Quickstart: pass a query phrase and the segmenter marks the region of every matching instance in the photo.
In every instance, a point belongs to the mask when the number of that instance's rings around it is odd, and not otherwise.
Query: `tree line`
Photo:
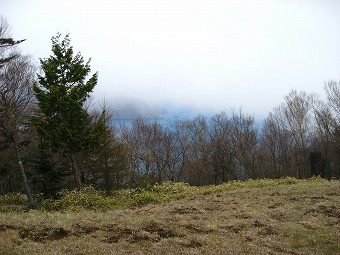
[[[104,102],[99,110],[92,107],[89,101],[92,92],[97,83],[98,73],[91,74],[90,61],[85,62],[80,53],[75,54],[68,34],[63,38],[59,33],[52,38],[52,54],[48,58],[40,59],[40,71],[30,57],[22,55],[14,48],[25,40],[14,40],[9,36],[7,21],[2,17],[0,25],[0,194],[11,192],[25,192],[31,204],[34,204],[34,194],[42,194],[47,197],[55,197],[62,188],[80,188],[85,185],[92,185],[109,193],[114,189],[139,187],[151,183],[169,181],[183,181],[193,185],[203,185],[218,184],[230,180],[242,180],[252,178],[279,178],[285,176],[304,178],[317,175],[327,178],[340,178],[340,82],[330,81],[324,85],[326,100],[324,101],[314,94],[293,90],[285,97],[283,102],[272,110],[263,122],[257,123],[254,117],[240,110],[229,113],[222,112],[211,117],[200,115],[192,119],[173,120],[163,123],[135,120],[131,126],[113,126],[110,106]]]

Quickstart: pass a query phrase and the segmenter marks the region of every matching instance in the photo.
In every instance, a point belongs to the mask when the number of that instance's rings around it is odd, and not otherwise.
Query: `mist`
[[[318,1],[264,0],[221,1],[217,0],[158,1],[154,0],[140,1],[126,0],[104,1],[67,1],[63,0],[56,3],[40,0],[21,2],[4,0],[0,12],[12,25],[14,37],[28,39],[20,47],[22,51],[33,56],[37,61],[50,55],[50,39],[57,32],[70,33],[75,52],[80,51],[86,59],[91,58],[91,69],[99,72],[99,81],[94,93],[95,100],[100,103],[104,97],[119,101],[114,105],[121,105],[125,101],[148,105],[150,111],[156,109],[168,111],[174,108],[193,109],[198,112],[218,112],[241,108],[246,112],[259,117],[265,116],[274,107],[293,89],[321,94],[324,83],[332,79],[338,80],[340,67],[340,34],[339,30],[340,18],[340,2],[333,0]]]

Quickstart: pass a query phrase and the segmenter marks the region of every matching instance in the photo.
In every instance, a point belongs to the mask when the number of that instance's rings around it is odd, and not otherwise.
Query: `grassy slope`
[[[104,206],[99,210],[81,210],[80,206],[74,207],[64,204],[53,205],[66,207],[64,212],[33,210],[28,212],[10,211],[0,213],[0,254],[116,254],[309,254],[340,254],[340,181],[328,181],[320,179],[314,179],[302,181],[288,178],[279,180],[265,180],[229,183],[214,187],[195,188],[180,184],[166,184],[147,190],[117,193],[115,199],[106,202],[116,209],[108,209]],[[147,204],[139,207],[132,207],[137,204]],[[147,202],[160,202],[156,204]]]

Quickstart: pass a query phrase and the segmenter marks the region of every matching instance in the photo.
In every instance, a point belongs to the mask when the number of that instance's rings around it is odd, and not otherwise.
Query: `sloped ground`
[[[184,199],[136,208],[100,211],[62,212],[51,212],[37,211],[0,213],[0,254],[70,254],[75,255],[98,254],[304,254],[308,255],[331,254],[340,255],[340,181],[319,180],[291,184],[287,183],[270,186],[254,187],[249,188],[245,187],[229,191],[220,191],[194,194]]]

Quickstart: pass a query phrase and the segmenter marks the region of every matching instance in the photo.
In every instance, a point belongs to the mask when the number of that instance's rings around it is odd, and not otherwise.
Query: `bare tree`
[[[211,142],[209,134],[209,123],[206,117],[202,116],[199,116],[188,122],[189,125],[187,126],[190,136],[189,135],[190,140],[189,147],[186,154],[186,159],[184,167],[185,175],[185,180],[194,185],[204,185],[208,184],[213,183],[213,180],[211,158],[212,153]]]
[[[190,140],[191,132],[191,121],[187,120],[176,120],[171,122],[169,126],[170,127],[170,131],[164,142],[167,144],[169,153],[168,172],[168,178],[172,181],[176,181],[183,180],[183,176],[186,165],[187,165],[189,152],[192,145]]]
[[[172,181],[176,181],[180,179],[181,177],[181,171],[183,163],[183,155],[185,152],[185,148],[182,148],[181,143],[179,130],[168,130],[168,131],[164,133],[164,135],[162,143],[162,147],[164,152],[165,160],[164,162],[165,164],[164,174],[166,179]]]
[[[21,153],[21,148],[25,145],[27,134],[30,130],[30,123],[28,117],[31,116],[34,106],[33,102],[34,100],[32,89],[33,82],[36,70],[29,57],[20,56],[5,65],[0,72],[0,131],[3,138],[2,143],[2,147],[9,147],[14,149],[17,160],[26,190],[30,205],[34,205],[34,202],[30,187],[27,179]]]
[[[233,179],[237,179],[236,167],[235,162],[236,149],[237,145],[231,142],[232,138],[232,128],[231,121],[226,114],[227,113],[222,112],[222,113],[215,115],[211,118],[211,124],[210,133],[212,145],[212,160],[214,180],[215,184],[222,183],[228,180]]]
[[[309,159],[308,161],[309,150],[313,137],[314,124],[313,112],[313,108],[315,97],[313,94],[308,94],[305,92],[297,92],[296,90],[292,90],[285,98],[285,102],[273,110],[266,119],[263,126],[262,147],[267,160],[267,171],[271,171],[274,177],[279,177],[283,175],[292,175],[298,178],[301,178],[309,176]]]
[[[307,152],[307,148],[311,141],[312,121],[312,109],[314,98],[314,96],[303,91],[298,93],[296,90],[292,90],[285,98],[285,104],[284,111],[287,123],[287,127],[291,133],[294,139],[295,143],[295,149],[296,175],[297,178],[301,178],[306,176],[306,170],[308,167]]]
[[[239,177],[243,179],[244,178],[257,178],[259,174],[257,168],[258,152],[257,154],[258,137],[257,130],[255,127],[255,122],[254,117],[244,114],[241,109],[237,115],[234,111],[231,120],[231,134],[230,140],[233,145],[234,143],[235,153],[235,157],[238,163]]]
[[[293,158],[292,160],[292,138],[291,134],[287,129],[284,111],[284,106],[283,104],[278,107],[274,108],[273,112],[270,112],[264,123],[262,130],[262,136],[261,145],[265,158],[265,163],[263,166],[266,172],[266,176],[269,177],[279,178],[284,176],[288,176],[293,174],[291,171]]]
[[[333,80],[331,81],[329,81],[324,87],[327,96],[328,102],[328,103],[334,112],[335,114],[335,118],[337,119],[338,123],[339,126],[340,124],[340,82],[337,82]]]
[[[15,40],[12,38],[10,38],[10,32],[9,25],[6,19],[2,16],[0,16],[0,68],[4,66],[4,64],[19,56],[20,55],[13,50],[13,46],[22,42],[26,40]],[[10,52],[8,55],[6,54],[9,50]]]
[[[162,136],[162,128],[158,124],[154,123],[150,124],[145,121],[141,119],[136,119],[133,123],[131,128],[127,128],[123,131],[122,135],[122,139],[127,143],[129,149],[130,155],[130,182],[132,186],[137,185],[142,181],[146,182],[153,181],[156,173],[158,174],[158,178],[162,179],[162,164],[157,160],[161,160],[161,155],[159,155],[159,148],[161,144]]]
[[[315,130],[313,142],[314,144],[314,152],[310,154],[311,159],[312,163],[311,169],[313,173],[311,174],[319,174],[323,177],[327,176],[328,178],[331,175],[330,170],[329,163],[332,156],[332,150],[334,147],[335,134],[335,130],[336,122],[333,116],[330,106],[326,104],[320,100],[317,100],[313,106],[316,125]],[[312,158],[317,154],[321,155],[318,160],[321,162],[313,162],[316,160]],[[318,163],[318,168],[320,169],[315,169],[315,165]],[[322,160],[325,162],[322,165]]]
[[[324,85],[324,89],[326,93],[327,97],[327,101],[329,108],[325,107],[322,108],[328,110],[315,111],[319,114],[318,123],[320,127],[323,127],[324,133],[326,135],[325,139],[327,139],[327,144],[329,148],[328,152],[330,153],[331,161],[333,165],[328,167],[331,172],[333,167],[333,173],[329,173],[331,178],[333,174],[333,176],[340,178],[340,116],[340,83],[333,80]]]

